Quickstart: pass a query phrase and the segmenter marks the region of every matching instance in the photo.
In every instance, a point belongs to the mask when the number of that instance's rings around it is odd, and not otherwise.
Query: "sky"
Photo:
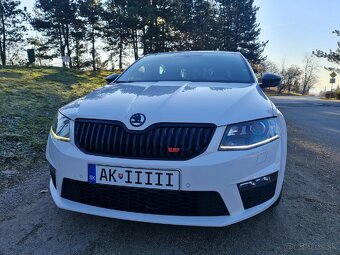
[[[337,49],[337,42],[340,38],[331,32],[336,29],[340,30],[340,0],[255,0],[255,5],[260,8],[257,14],[257,21],[260,25],[261,31],[260,40],[265,41],[269,40],[264,53],[268,59],[273,61],[280,66],[283,59],[285,59],[285,63],[288,67],[293,64],[303,66],[303,59],[306,54],[311,54],[313,50],[318,49],[326,51]],[[320,67],[319,80],[312,92],[317,93],[321,90],[330,89],[329,78],[329,72],[322,67],[327,66],[335,66],[323,59],[318,59]],[[22,6],[27,6],[29,11],[31,10],[35,0],[21,0]],[[335,87],[340,84],[340,75],[338,75]]]
[[[265,41],[270,40],[265,49],[265,53],[269,59],[275,62],[280,66],[283,59],[288,66],[293,64],[302,66],[305,54],[311,54],[313,50],[318,49],[326,51],[337,49],[337,42],[340,38],[331,32],[336,29],[340,30],[340,0],[255,0],[255,5],[261,8],[257,14],[257,20],[260,24],[261,29],[260,40]],[[335,66],[323,59],[317,59],[321,68],[319,74],[319,80],[312,92],[317,93],[321,90],[330,89],[329,78],[329,72],[322,67],[327,66]],[[340,84],[340,75],[338,75],[336,85]]]

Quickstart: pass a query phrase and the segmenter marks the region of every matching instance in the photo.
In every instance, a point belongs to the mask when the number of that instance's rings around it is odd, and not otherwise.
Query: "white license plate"
[[[175,170],[163,170],[141,169],[128,168],[88,164],[88,183],[94,183],[105,184],[123,186],[136,187],[157,189],[178,190],[180,181],[180,175],[179,171]]]

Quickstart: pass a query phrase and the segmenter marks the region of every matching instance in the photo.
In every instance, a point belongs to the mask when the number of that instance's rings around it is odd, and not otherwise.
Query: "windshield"
[[[242,56],[238,54],[228,53],[222,54],[224,53],[176,53],[172,54],[163,54],[146,56],[135,63],[127,70],[122,74],[116,82],[146,82],[169,81],[181,81],[204,82],[246,83],[254,83],[254,79],[248,66]]]

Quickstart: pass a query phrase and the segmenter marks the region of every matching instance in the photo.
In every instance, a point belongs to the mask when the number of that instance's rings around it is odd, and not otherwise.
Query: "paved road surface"
[[[326,147],[332,146],[333,150],[338,152],[338,156],[340,159],[340,101],[328,101],[313,97],[306,96],[302,97],[290,96],[282,96],[280,97],[273,97],[272,100],[284,114],[286,119],[291,125],[305,130],[305,132],[319,143]]]
[[[289,137],[287,169],[282,201],[280,205],[244,222],[224,228],[207,228],[172,226],[131,222],[97,217],[60,210],[55,207],[48,193],[43,191],[48,187],[48,171],[46,165],[40,168],[22,184],[0,193],[0,254],[171,254],[314,254],[340,254],[339,236],[340,230],[339,178],[340,162],[340,103],[328,103],[314,98],[304,97],[277,97],[273,99],[287,118]]]

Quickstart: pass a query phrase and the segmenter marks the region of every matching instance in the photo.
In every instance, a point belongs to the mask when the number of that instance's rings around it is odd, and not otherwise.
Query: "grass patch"
[[[112,72],[106,71],[87,72],[55,67],[4,67],[0,66],[0,184],[1,188],[11,183],[13,179],[20,179],[5,175],[6,170],[13,170],[19,173],[23,178],[27,178],[27,174],[43,162],[46,142],[52,120],[56,113],[58,108],[65,104],[106,84],[104,78]]]

